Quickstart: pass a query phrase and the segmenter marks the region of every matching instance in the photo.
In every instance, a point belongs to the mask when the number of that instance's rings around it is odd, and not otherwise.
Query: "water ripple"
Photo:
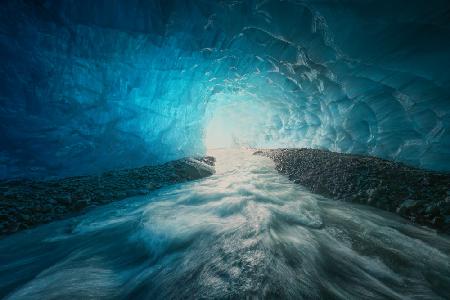
[[[164,188],[147,196],[132,198],[96,209],[83,216],[39,227],[0,240],[0,295],[8,299],[100,299],[247,298],[326,299],[450,299],[450,239],[431,230],[414,226],[392,214],[361,206],[328,200],[310,193],[277,174],[270,160],[252,154],[247,151],[216,151],[218,173],[206,179]]]

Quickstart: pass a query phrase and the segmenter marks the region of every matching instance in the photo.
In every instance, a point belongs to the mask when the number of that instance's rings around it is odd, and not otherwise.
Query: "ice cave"
[[[9,299],[450,299],[450,2],[446,0],[2,0],[0,10],[0,298]]]

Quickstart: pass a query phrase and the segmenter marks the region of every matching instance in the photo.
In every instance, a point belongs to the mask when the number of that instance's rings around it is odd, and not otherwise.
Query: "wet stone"
[[[344,154],[315,149],[272,149],[270,150],[258,150],[253,154],[269,157],[275,162],[276,169],[295,183],[305,186],[311,191],[325,196],[334,199],[366,204],[385,210],[394,212],[417,223],[450,233],[450,174],[434,172],[411,167],[404,164],[368,156]]]
[[[13,233],[19,230],[31,228],[37,225],[60,219],[73,214],[82,212],[87,208],[139,195],[145,195],[150,191],[169,184],[202,178],[213,174],[215,158],[211,157],[201,157],[197,158],[186,158],[156,166],[150,166],[125,170],[116,170],[93,176],[82,176],[44,181],[22,180],[6,181],[0,182],[0,229],[0,235]]]

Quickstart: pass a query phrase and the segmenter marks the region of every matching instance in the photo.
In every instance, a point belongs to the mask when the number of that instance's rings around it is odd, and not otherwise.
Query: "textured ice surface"
[[[450,170],[450,33],[448,1],[389,1],[385,0],[323,1],[268,0],[264,1],[152,0],[145,1],[93,0],[41,1],[5,0],[0,7],[0,136],[0,177],[85,174],[112,168],[137,166],[204,152],[206,146],[303,147],[324,148],[339,152],[362,153],[393,159],[431,169]]]

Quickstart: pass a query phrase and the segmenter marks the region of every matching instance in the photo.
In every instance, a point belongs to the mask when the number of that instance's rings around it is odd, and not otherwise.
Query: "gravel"
[[[97,176],[84,176],[44,181],[29,180],[25,179],[0,181],[0,235],[10,234],[22,230],[80,213],[89,208],[134,196],[147,194],[151,191],[168,185],[202,178],[213,174],[215,159],[211,157],[200,157],[198,158],[187,158],[169,162],[162,165],[123,170],[109,171]]]
[[[253,154],[269,157],[273,159],[279,172],[287,176],[291,180],[307,188],[313,192],[334,199],[370,205],[378,208],[396,213],[416,223],[438,229],[441,232],[450,233],[450,174],[433,172],[408,166],[404,164],[368,156],[344,154],[314,149],[274,149],[257,151]]]

